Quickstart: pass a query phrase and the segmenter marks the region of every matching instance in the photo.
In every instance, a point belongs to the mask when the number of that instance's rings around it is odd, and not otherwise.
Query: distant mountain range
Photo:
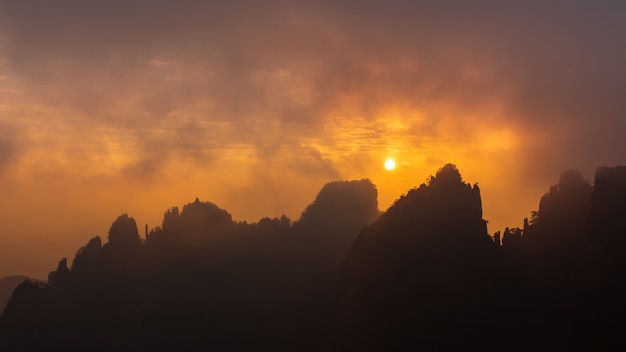
[[[378,211],[376,187],[368,180],[327,183],[297,221],[286,218],[265,218],[256,223],[234,222],[227,210],[200,200],[166,211],[161,226],[150,230],[143,241],[133,218],[124,213],[113,222],[106,241],[97,236],[78,250],[70,265],[64,257],[45,283],[26,281],[18,285],[0,320],[0,345],[29,350],[57,346],[95,350],[192,349],[230,351],[268,350],[275,351],[383,351],[470,349],[572,349],[609,350],[626,348],[624,336],[626,303],[626,237],[622,220],[626,214],[626,167],[599,168],[592,186],[575,170],[566,171],[540,200],[539,207],[521,228],[510,228],[488,235],[478,186],[465,183],[455,165],[447,164],[425,183],[407,193],[382,214]]]

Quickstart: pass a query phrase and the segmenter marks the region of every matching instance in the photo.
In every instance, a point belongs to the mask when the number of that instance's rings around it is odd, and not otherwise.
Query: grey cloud
[[[57,1],[53,2],[3,1],[1,25],[11,48],[7,56],[17,76],[30,83],[32,92],[49,104],[63,104],[100,123],[152,124],[177,111],[196,108],[206,111],[198,120],[244,122],[230,135],[233,140],[246,133],[246,125],[277,119],[287,135],[302,123],[321,126],[330,113],[339,111],[347,98],[352,102],[359,117],[372,118],[379,114],[381,106],[396,104],[424,110],[440,106],[453,107],[442,118],[472,127],[476,119],[488,119],[482,112],[492,105],[503,105],[505,122],[523,126],[528,134],[564,133],[547,152],[564,158],[568,150],[591,150],[588,155],[611,154],[626,147],[624,139],[609,137],[614,144],[603,146],[602,136],[612,136],[625,129],[626,104],[620,95],[626,87],[626,49],[621,42],[626,33],[625,6],[622,2],[556,2],[528,3],[492,1],[467,2],[377,1],[258,2],[148,1]],[[286,89],[297,85],[304,91],[294,95]],[[291,81],[283,82],[278,72],[288,72]],[[469,119],[462,115],[469,111],[482,116]],[[156,67],[158,60],[171,64]]]

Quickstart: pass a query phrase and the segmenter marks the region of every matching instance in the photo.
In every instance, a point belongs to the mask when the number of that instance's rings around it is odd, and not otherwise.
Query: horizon
[[[623,307],[626,241],[621,232],[626,204],[626,166],[598,168],[593,186],[576,170],[567,170],[541,199],[539,207],[523,225],[489,235],[482,214],[482,201],[478,187],[465,182],[454,164],[446,164],[423,184],[407,193],[382,215],[377,208],[376,187],[368,180],[331,182],[326,185],[294,224],[286,218],[265,219],[253,224],[233,222],[231,214],[209,202],[194,201],[165,213],[162,226],[148,232],[142,240],[136,220],[123,213],[112,223],[106,241],[93,236],[70,260],[62,258],[45,283],[18,277],[0,279],[0,345],[36,351],[51,345],[104,350],[149,349],[289,350],[394,351],[486,347],[521,347],[529,349],[551,346],[561,349],[612,350],[623,348]]]
[[[180,204],[172,205],[165,208],[156,216],[153,214],[152,218],[156,219],[152,225],[148,222],[144,222],[142,218],[138,218],[131,213],[126,211],[122,211],[109,220],[108,224],[98,231],[93,231],[79,239],[83,241],[73,248],[68,248],[65,252],[46,267],[42,266],[39,270],[39,274],[32,275],[26,272],[7,273],[3,275],[0,271],[0,278],[17,275],[23,275],[35,280],[47,281],[47,275],[53,269],[56,262],[62,258],[72,258],[75,254],[78,248],[84,246],[86,242],[94,236],[98,236],[106,242],[110,226],[119,215],[126,214],[137,222],[140,237],[145,240],[144,225],[150,231],[158,227],[162,226],[163,216],[167,210],[174,208],[183,209],[183,205],[194,203],[194,199],[203,202],[209,202],[228,212],[232,217],[233,222],[246,222],[249,224],[257,223],[264,218],[276,219],[284,215],[290,219],[292,224],[300,219],[307,206],[313,203],[322,186],[318,191],[296,216],[290,216],[284,213],[274,216],[267,215],[254,219],[241,219],[227,208],[222,207],[209,199],[204,199],[196,197]],[[487,230],[489,235],[492,236],[497,232],[502,232],[506,227],[511,228],[523,226],[524,218],[530,218],[531,212],[538,210],[540,195],[536,201],[537,207],[532,210],[529,210],[526,216],[513,224],[505,224],[500,227],[493,226],[491,221],[485,216],[484,204],[485,204],[483,189],[480,188],[483,208],[483,219],[487,221]],[[417,188],[422,184],[428,184],[429,178],[442,170],[444,165],[437,170],[433,172],[422,182],[408,189],[396,198],[384,208],[381,207],[379,190],[375,183],[372,184],[377,190],[377,195],[378,209],[382,214],[388,211],[401,197],[406,196],[409,191]],[[460,171],[463,182],[471,185],[475,185],[479,182],[469,182],[463,175],[462,169]],[[552,185],[558,184],[558,177],[557,180],[547,187],[545,191],[542,195],[547,194]],[[354,180],[336,180],[325,183],[324,185],[335,182],[339,182],[356,181]],[[593,179],[582,176],[593,186]],[[358,180],[371,180],[367,178],[362,178]]]
[[[626,31],[626,2],[512,4],[490,1],[471,4],[461,1],[437,3],[390,1],[361,1],[358,6],[324,0],[311,2],[271,0],[263,3],[144,0],[122,2],[66,0],[51,2],[0,0],[0,213],[0,276],[20,274],[44,278],[61,257],[70,257],[94,235],[104,236],[115,218],[124,212],[152,228],[160,224],[165,210],[198,199],[212,202],[231,213],[234,220],[252,222],[284,215],[295,221],[328,181],[369,179],[377,186],[379,210],[384,211],[410,189],[419,185],[446,163],[456,164],[466,182],[480,187],[489,233],[517,226],[538,207],[540,198],[566,169],[578,169],[591,183],[597,167],[626,165],[626,103],[621,94],[626,88],[626,47],[622,44]],[[385,169],[385,160],[394,159],[395,169]]]

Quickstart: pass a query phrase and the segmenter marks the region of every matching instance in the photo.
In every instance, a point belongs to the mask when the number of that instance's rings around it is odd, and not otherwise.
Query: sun
[[[387,170],[393,170],[396,166],[396,164],[394,160],[392,159],[387,159],[384,165]]]

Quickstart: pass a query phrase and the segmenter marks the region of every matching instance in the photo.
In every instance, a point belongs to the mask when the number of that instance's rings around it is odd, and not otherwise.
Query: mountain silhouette
[[[255,223],[235,222],[227,211],[210,202],[196,201],[165,211],[162,224],[140,236],[136,220],[124,213],[112,223],[107,235],[92,237],[71,261],[62,257],[46,283],[20,278],[5,279],[14,290],[0,320],[0,346],[9,350],[39,350],[53,346],[94,351],[163,349],[239,351],[260,350],[283,351],[385,351],[469,349],[493,349],[516,350],[547,349],[623,350],[626,346],[624,335],[626,310],[626,241],[622,220],[626,214],[626,166],[598,168],[592,185],[576,169],[564,172],[556,185],[551,186],[522,227],[508,227],[489,236],[483,214],[479,186],[466,183],[455,165],[446,164],[426,182],[400,198],[383,214],[377,208],[377,188],[368,180],[331,182],[325,185],[296,222],[286,217],[264,218]]]
[[[376,189],[369,180],[332,182],[326,185],[294,225],[285,215],[278,219],[265,218],[252,224],[234,222],[230,214],[212,203],[196,200],[181,209],[172,208],[165,212],[162,225],[148,232],[144,244],[140,238],[135,220],[124,213],[112,223],[105,244],[98,235],[77,251],[70,268],[65,257],[49,276],[48,284],[26,282],[19,287],[0,323],[0,338],[7,344],[17,344],[26,349],[40,348],[55,343],[76,347],[86,346],[98,350],[165,348],[240,350],[262,349],[275,350],[314,350],[326,330],[336,292],[340,265],[358,231],[378,217]]]
[[[27,276],[19,275],[8,276],[0,279],[0,317],[2,313],[12,294],[14,289],[20,284],[25,281],[29,279]]]
[[[480,192],[477,185],[472,186],[463,182],[455,165],[447,164],[425,183],[402,197],[370,226],[362,230],[354,244],[345,265],[339,327],[339,350],[400,350],[419,347],[438,348],[460,347],[480,342],[487,338],[480,330],[491,319],[489,305],[493,275],[491,268],[496,252],[482,216]]]

